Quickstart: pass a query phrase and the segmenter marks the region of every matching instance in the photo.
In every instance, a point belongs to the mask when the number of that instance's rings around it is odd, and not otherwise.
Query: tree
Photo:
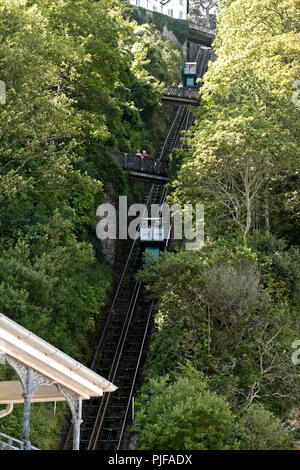
[[[66,218],[67,212],[63,213],[56,211],[47,224],[41,224],[31,225],[24,237],[16,243],[3,244],[0,248],[0,264],[1,268],[0,283],[0,290],[1,294],[0,307],[1,312],[69,354],[80,359],[86,358],[88,354],[88,343],[87,339],[94,331],[95,322],[99,315],[99,310],[105,299],[108,280],[103,275],[101,268],[97,265],[91,245],[85,242],[78,242],[73,233],[73,228],[70,218]]]
[[[192,0],[190,10],[190,14],[193,20],[198,24],[208,27],[208,28],[212,27],[211,14],[214,14],[218,3],[216,0]]]
[[[240,446],[242,450],[293,450],[293,441],[292,436],[288,434],[288,432],[283,426],[279,419],[272,413],[264,409],[264,407],[260,404],[254,404],[244,413],[239,421],[240,426],[244,428],[240,436],[241,442]]]
[[[137,404],[138,410],[136,414],[136,427],[138,434],[138,448],[144,450],[223,450],[231,448],[238,448],[238,442],[231,439],[231,431],[234,421],[228,402],[222,397],[208,390],[203,377],[195,372],[190,372],[189,377],[181,377],[173,384],[167,384],[168,376],[158,380],[151,379],[147,385],[151,391],[150,395],[145,393],[141,395]]]
[[[160,261],[144,269],[139,278],[147,283],[154,296],[159,294],[161,298],[157,320],[157,331],[150,350],[149,365],[151,375],[164,373],[173,374],[186,359],[190,360],[195,367],[209,375],[216,390],[222,394],[226,388],[237,409],[247,409],[256,400],[276,402],[276,406],[288,409],[295,403],[299,394],[299,385],[296,366],[291,364],[290,349],[292,343],[297,337],[294,327],[298,311],[288,304],[285,289],[281,281],[274,282],[273,276],[269,274],[262,277],[255,253],[236,244],[220,241],[208,244],[198,253],[182,252],[164,255]],[[261,264],[265,267],[265,259]]]
[[[213,118],[202,121],[202,126],[195,129],[193,138],[194,154],[184,162],[179,177],[179,181],[175,183],[176,192],[185,195],[184,200],[190,200],[194,202],[216,200],[219,209],[213,217],[218,218],[222,216],[228,222],[231,218],[242,232],[245,245],[250,231],[253,227],[255,211],[263,206],[269,186],[273,178],[278,174],[279,168],[286,168],[293,159],[295,148],[295,141],[291,141],[290,132],[281,130],[262,115],[241,115],[234,110],[219,112],[217,119]],[[285,148],[286,159],[282,161],[282,148]]]
[[[202,100],[194,127],[190,133],[190,155],[183,163],[182,170],[174,185],[176,202],[192,201],[205,203],[212,233],[221,231],[229,233],[233,224],[241,230],[246,244],[248,235],[255,226],[263,227],[270,232],[272,221],[272,212],[276,209],[272,199],[272,192],[278,181],[287,176],[295,174],[299,149],[298,135],[300,119],[299,108],[292,101],[293,90],[292,85],[299,75],[299,43],[295,39],[299,34],[297,1],[288,3],[284,1],[251,2],[238,0],[223,7],[219,20],[218,35],[214,45],[218,59],[210,65],[202,91]],[[289,200],[297,202],[295,181],[288,195]],[[295,206],[292,212],[298,212]]]

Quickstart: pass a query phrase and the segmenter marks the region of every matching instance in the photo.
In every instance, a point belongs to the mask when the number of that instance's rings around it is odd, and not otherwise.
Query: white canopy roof
[[[0,404],[10,404],[23,403],[24,399],[22,396],[23,391],[22,386],[20,381],[16,380],[10,381],[4,381],[0,382]],[[35,403],[38,402],[48,402],[65,401],[65,397],[59,392],[57,387],[53,384],[49,385],[40,385],[31,398],[31,402]]]
[[[102,396],[104,392],[113,392],[118,388],[110,382],[70,357],[10,319],[4,315],[0,313],[0,352],[4,352],[51,379],[52,385],[39,387],[31,401],[57,401],[64,398],[56,391],[55,384],[61,384],[76,393],[83,399],[88,399],[92,396]],[[8,382],[0,382],[0,404],[15,403],[23,402],[20,385],[16,380],[9,385]],[[13,401],[9,398],[14,397]]]

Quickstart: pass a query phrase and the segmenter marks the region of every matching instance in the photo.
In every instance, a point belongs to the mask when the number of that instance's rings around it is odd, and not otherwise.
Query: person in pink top
[[[149,157],[149,153],[148,155],[145,150],[143,150],[142,155],[144,157]]]

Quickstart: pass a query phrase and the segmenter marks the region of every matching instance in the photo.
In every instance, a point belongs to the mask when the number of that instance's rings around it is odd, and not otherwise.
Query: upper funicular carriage
[[[195,87],[196,85],[197,71],[197,63],[195,62],[185,62],[183,70],[183,82],[185,87]]]

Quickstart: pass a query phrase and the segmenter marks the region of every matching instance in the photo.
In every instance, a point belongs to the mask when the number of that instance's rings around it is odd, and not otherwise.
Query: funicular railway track
[[[136,238],[132,243],[123,271],[120,278],[112,304],[103,329],[93,361],[92,367],[100,374],[108,378],[120,388],[112,394],[106,394],[102,400],[95,399],[88,408],[82,433],[81,445],[83,449],[91,450],[100,449],[120,449],[124,435],[124,431],[132,404],[132,398],[143,356],[143,352],[146,344],[153,310],[153,301],[147,302],[142,294],[141,281],[136,281],[134,275],[140,266],[140,250],[139,243]],[[177,111],[175,118],[159,154],[159,160],[165,160],[177,143],[181,132],[188,121],[189,111],[186,107],[180,107]],[[163,204],[165,200],[167,191],[165,187],[159,184],[152,184],[147,188],[143,203],[147,206],[154,204]]]
[[[91,368],[117,385],[118,389],[113,393],[106,393],[102,399],[96,398],[91,398],[84,410],[81,443],[81,450],[121,450],[124,438],[125,428],[132,409],[132,400],[139,378],[139,373],[145,357],[144,353],[149,339],[149,333],[154,305],[154,300],[146,300],[141,282],[135,279],[135,275],[141,264],[139,240],[135,238],[132,242],[110,306],[107,312],[105,321],[99,335],[99,338],[92,361]],[[193,119],[190,109],[185,106],[179,106],[174,119],[158,156],[158,161],[168,161],[171,151],[177,146],[181,134],[185,134]],[[145,191],[143,203],[148,207],[152,204],[164,204],[167,193],[167,188],[161,184],[145,183]],[[70,431],[64,449],[70,448],[71,432]],[[184,143],[180,145],[181,149]]]
[[[208,67],[208,64],[209,60],[213,60],[214,59],[213,52],[212,50],[207,48],[204,49],[200,47],[198,53],[196,57],[197,67],[197,78],[202,78],[206,72]],[[201,82],[200,84],[198,82],[198,86],[200,85],[200,87],[202,86]]]

